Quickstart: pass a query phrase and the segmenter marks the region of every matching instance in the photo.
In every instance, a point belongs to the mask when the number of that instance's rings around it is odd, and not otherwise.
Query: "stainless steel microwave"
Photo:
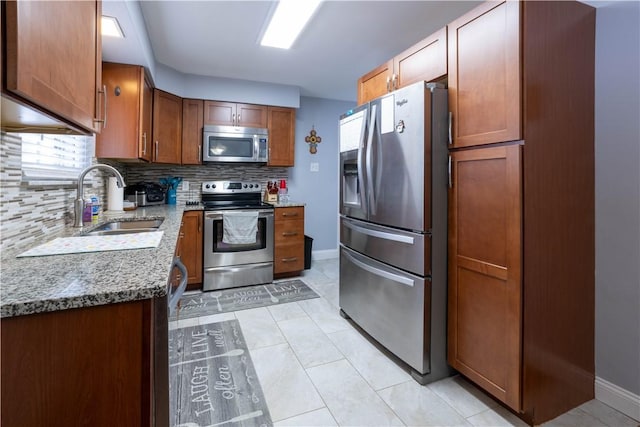
[[[268,160],[268,131],[264,128],[236,127],[232,126],[212,125],[203,127],[203,162],[243,162],[266,163]]]

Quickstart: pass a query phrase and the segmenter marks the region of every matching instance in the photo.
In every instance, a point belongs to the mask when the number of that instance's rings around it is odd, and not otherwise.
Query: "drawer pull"
[[[294,262],[298,260],[298,257],[292,257],[288,258],[284,258],[280,261],[288,263],[289,262]]]
[[[298,216],[298,213],[297,212],[294,212],[290,213],[283,213],[282,216],[285,217],[293,217]]]
[[[296,236],[299,234],[296,232],[283,232],[282,235],[283,236],[287,237],[292,236]]]

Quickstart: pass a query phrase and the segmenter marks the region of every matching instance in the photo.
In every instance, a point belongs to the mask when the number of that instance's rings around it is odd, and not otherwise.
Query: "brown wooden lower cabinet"
[[[452,153],[453,183],[450,193],[449,236],[449,255],[448,360],[452,366],[513,409],[519,410],[521,405],[521,372],[520,368],[522,336],[521,323],[522,314],[521,273],[521,175],[520,145],[470,150]]]
[[[177,253],[180,257],[188,272],[188,281],[187,290],[198,290],[202,288],[203,276],[203,211],[188,211],[183,214],[182,223],[180,231]]]
[[[295,275],[304,269],[304,207],[279,207],[275,209],[274,244],[274,275],[286,276]]]
[[[158,406],[161,412],[165,411],[161,405],[154,404],[154,380],[162,391],[162,384],[155,377],[156,365],[168,364],[166,356],[168,341],[156,338],[157,327],[166,329],[166,315],[167,305],[166,298],[161,298],[6,318],[1,321],[1,355],[2,359],[1,382],[1,403],[2,423],[3,427],[56,425],[63,426],[154,426],[154,406]],[[157,425],[165,425],[168,421],[168,410],[163,414],[158,413]],[[164,310],[164,326],[157,324],[156,315]],[[165,358],[156,359],[164,351]],[[168,406],[168,391],[166,391],[166,402]],[[166,370],[167,366],[157,367]]]

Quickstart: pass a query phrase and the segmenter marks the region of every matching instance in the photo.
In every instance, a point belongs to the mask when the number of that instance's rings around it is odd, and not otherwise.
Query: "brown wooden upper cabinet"
[[[158,89],[154,89],[153,116],[153,162],[158,163],[181,164],[182,117],[182,98]]]
[[[3,54],[6,85],[4,89],[13,99],[36,108],[46,115],[60,118],[86,133],[100,132],[105,114],[105,100],[101,75],[101,39],[100,28],[102,5],[101,1],[58,1],[54,2],[36,1],[3,1],[3,9],[6,31],[3,35],[6,49]]]
[[[111,158],[123,161],[152,161],[152,146],[153,91],[143,66],[104,62],[102,66],[102,72],[103,80],[109,100],[107,107],[107,124],[96,138],[96,158]]]
[[[224,125],[263,128],[267,128],[267,107],[262,105],[246,104],[217,101],[205,101],[204,108],[204,125]]]
[[[204,108],[204,101],[199,99],[182,99],[182,155],[181,160],[183,165],[198,165],[202,163],[202,148]]]
[[[295,146],[295,108],[268,106],[269,155],[268,166],[282,166],[287,167],[294,166],[295,154],[294,148]]]
[[[414,45],[398,55],[361,77],[358,81],[358,106],[387,93],[421,80],[430,81],[437,80],[447,74],[447,31],[445,27]]]
[[[448,27],[448,80],[450,111],[452,112],[452,147],[462,147],[517,140],[521,139],[521,90],[520,43],[520,1],[507,1],[505,2],[487,2],[451,23]]]

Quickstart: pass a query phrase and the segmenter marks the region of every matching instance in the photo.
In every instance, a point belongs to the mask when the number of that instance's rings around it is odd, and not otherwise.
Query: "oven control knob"
[[[209,189],[210,187],[210,185],[208,184],[206,184],[206,188]]]
[[[215,183],[214,185],[213,183],[212,188],[215,189],[216,187]]]
[[[247,188],[247,184],[244,184],[244,188]]]
[[[250,183],[249,188],[253,188],[253,184],[251,184]]]

